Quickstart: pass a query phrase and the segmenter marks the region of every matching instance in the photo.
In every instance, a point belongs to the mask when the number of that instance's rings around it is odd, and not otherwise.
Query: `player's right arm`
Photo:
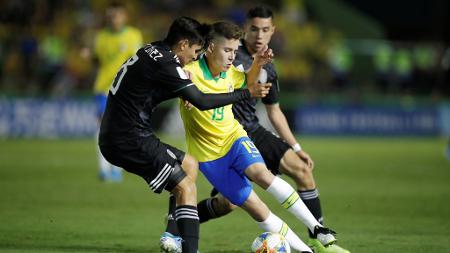
[[[255,85],[250,89],[239,89],[229,93],[207,94],[199,90],[189,78],[182,68],[180,64],[163,56],[162,56],[154,61],[160,61],[159,68],[161,68],[158,79],[162,81],[164,86],[168,89],[173,91],[178,97],[188,101],[200,110],[207,110],[220,107],[253,97],[263,97],[267,95],[270,87],[259,85]],[[146,73],[152,73],[151,71]],[[154,53],[150,55],[156,54]]]
[[[182,99],[186,100],[196,107],[201,110],[207,110],[220,107],[250,98],[251,94],[249,89],[243,89],[237,90],[233,92],[228,93],[212,94],[206,94],[200,91],[194,84],[179,91],[179,95]],[[260,93],[263,94],[267,94],[267,91],[261,88]]]

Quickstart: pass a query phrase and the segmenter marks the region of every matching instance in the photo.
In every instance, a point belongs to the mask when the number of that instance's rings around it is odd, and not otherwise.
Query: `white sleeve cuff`
[[[302,149],[299,143],[297,143],[293,145],[292,146],[293,151],[297,153],[298,152],[302,150]]]

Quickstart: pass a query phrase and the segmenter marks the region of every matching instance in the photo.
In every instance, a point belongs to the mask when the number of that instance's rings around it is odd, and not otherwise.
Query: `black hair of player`
[[[167,36],[163,41],[171,47],[175,46],[180,40],[187,39],[189,42],[189,46],[196,44],[202,46],[204,49],[206,42],[206,37],[210,30],[210,25],[202,24],[196,20],[192,18],[183,16],[178,18],[174,20],[170,27]]]
[[[113,1],[109,3],[107,7],[109,9],[126,9],[125,5],[121,2],[117,1]]]
[[[249,9],[246,15],[247,20],[255,18],[272,18],[272,20],[274,16],[272,10],[269,8],[265,6],[258,6],[251,9]]]

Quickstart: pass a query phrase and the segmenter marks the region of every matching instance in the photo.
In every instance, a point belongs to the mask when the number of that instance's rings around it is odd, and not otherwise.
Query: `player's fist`
[[[249,92],[250,90],[251,97],[257,98],[261,98],[266,96],[269,92],[270,88],[272,85],[271,83],[252,83],[254,84],[249,84],[248,86]]]
[[[254,61],[259,65],[257,66],[262,66],[268,63],[272,62],[274,55],[272,49],[268,48],[267,44],[265,47],[264,47],[254,55]]]
[[[188,110],[190,110],[195,106],[193,105],[188,101],[187,100],[183,100],[184,102],[184,107]]]

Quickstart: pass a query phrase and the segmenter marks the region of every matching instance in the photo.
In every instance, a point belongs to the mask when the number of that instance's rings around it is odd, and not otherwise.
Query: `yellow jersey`
[[[97,36],[95,40],[94,52],[99,60],[99,68],[94,87],[94,93],[99,94],[107,94],[111,84],[122,64],[129,58],[135,54],[142,44],[142,33],[137,29],[132,27],[126,26],[120,32],[115,32],[110,29],[102,29]]]
[[[204,111],[200,110],[194,107],[190,111],[184,107],[184,103],[180,99],[179,103],[181,116],[184,124],[188,152],[196,158],[200,162],[211,161],[223,157],[231,148],[234,142],[239,138],[247,136],[247,134],[243,128],[234,117],[231,104],[222,107]],[[246,74],[233,66],[226,72],[221,72],[219,77],[216,78],[212,76],[204,56],[201,59],[190,63],[183,68],[191,73],[191,79],[198,89],[204,93],[221,93],[232,92],[234,89],[246,87]]]

